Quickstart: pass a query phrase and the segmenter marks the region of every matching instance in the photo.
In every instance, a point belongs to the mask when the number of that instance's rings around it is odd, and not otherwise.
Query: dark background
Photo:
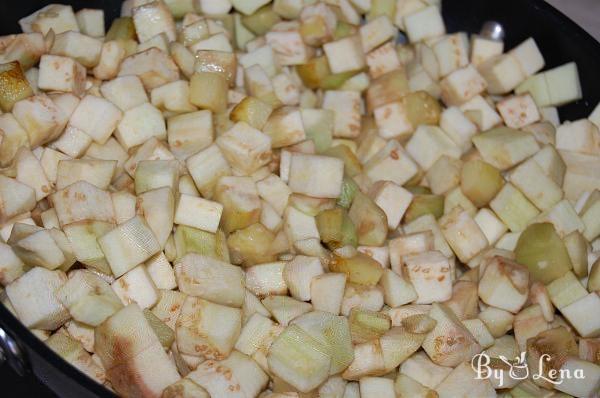
[[[3,390],[2,397],[11,398],[15,397],[24,398],[34,397],[39,398],[59,398],[33,376],[19,377],[9,366],[5,364],[0,366],[0,384]]]

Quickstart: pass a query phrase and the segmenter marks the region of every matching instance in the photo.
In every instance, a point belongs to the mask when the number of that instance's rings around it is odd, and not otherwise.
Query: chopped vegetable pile
[[[600,105],[588,119],[560,122],[557,107],[583,97],[575,63],[548,68],[534,38],[506,51],[502,42],[475,34],[447,33],[437,0],[125,0],[121,14],[105,33],[104,11],[52,4],[19,21],[23,32],[0,38],[0,300],[24,325],[73,366],[123,397],[303,398],[524,397],[597,397],[600,379]],[[475,359],[487,358],[487,373],[478,374]]]

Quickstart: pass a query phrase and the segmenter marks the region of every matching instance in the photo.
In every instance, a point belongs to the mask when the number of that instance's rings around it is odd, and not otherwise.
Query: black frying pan
[[[600,44],[581,28],[543,0],[508,0],[496,1],[474,0],[443,0],[443,14],[449,32],[464,31],[471,33],[478,32],[485,21],[494,20],[501,22],[506,30],[506,48],[511,48],[530,36],[534,37],[546,60],[546,67],[550,68],[572,61],[577,63],[583,90],[583,99],[560,109],[561,120],[574,120],[588,116],[600,100],[600,80],[597,76],[600,57]],[[84,398],[89,397],[114,397],[107,390],[75,369],[55,354],[33,335],[0,304],[0,348],[22,351],[21,358],[9,353],[8,361],[18,372],[33,375],[62,397]],[[119,15],[121,0],[15,0],[3,5],[0,15],[0,35],[19,32],[18,20],[47,4],[55,2],[72,5],[77,10],[81,8],[104,8],[107,22]],[[6,346],[7,339],[13,344],[13,348]],[[3,385],[3,390],[10,390],[10,386]]]

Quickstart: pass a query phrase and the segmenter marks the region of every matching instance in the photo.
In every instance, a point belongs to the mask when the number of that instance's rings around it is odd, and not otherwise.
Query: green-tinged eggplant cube
[[[141,217],[137,216],[116,227],[116,228],[97,240],[109,264],[114,275],[118,277],[148,259],[153,255],[160,251],[160,246],[156,238],[144,220]]]
[[[532,279],[537,280],[547,284],[562,276],[572,268],[571,260],[568,252],[564,244],[556,232],[554,226],[549,223],[532,224],[525,229],[519,238],[515,251],[516,261],[521,264],[526,265],[529,269]]]
[[[539,210],[512,184],[506,183],[497,194],[490,202],[490,207],[496,214],[508,227],[513,232],[519,232],[524,230],[529,223],[539,214]]]

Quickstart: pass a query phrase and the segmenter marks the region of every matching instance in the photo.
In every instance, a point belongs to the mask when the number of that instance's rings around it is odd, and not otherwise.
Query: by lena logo
[[[524,380],[530,377],[534,380],[543,380],[555,385],[562,384],[565,379],[576,379],[581,380],[585,379],[583,369],[577,369],[573,371],[568,369],[548,369],[544,372],[544,364],[552,359],[550,355],[546,354],[542,354],[539,358],[537,369],[530,369],[526,359],[526,353],[524,351],[512,361],[501,355],[497,358],[492,358],[484,352],[476,355],[472,358],[471,365],[476,374],[476,379],[492,379],[496,380],[500,388],[504,386],[507,377],[513,380]]]

